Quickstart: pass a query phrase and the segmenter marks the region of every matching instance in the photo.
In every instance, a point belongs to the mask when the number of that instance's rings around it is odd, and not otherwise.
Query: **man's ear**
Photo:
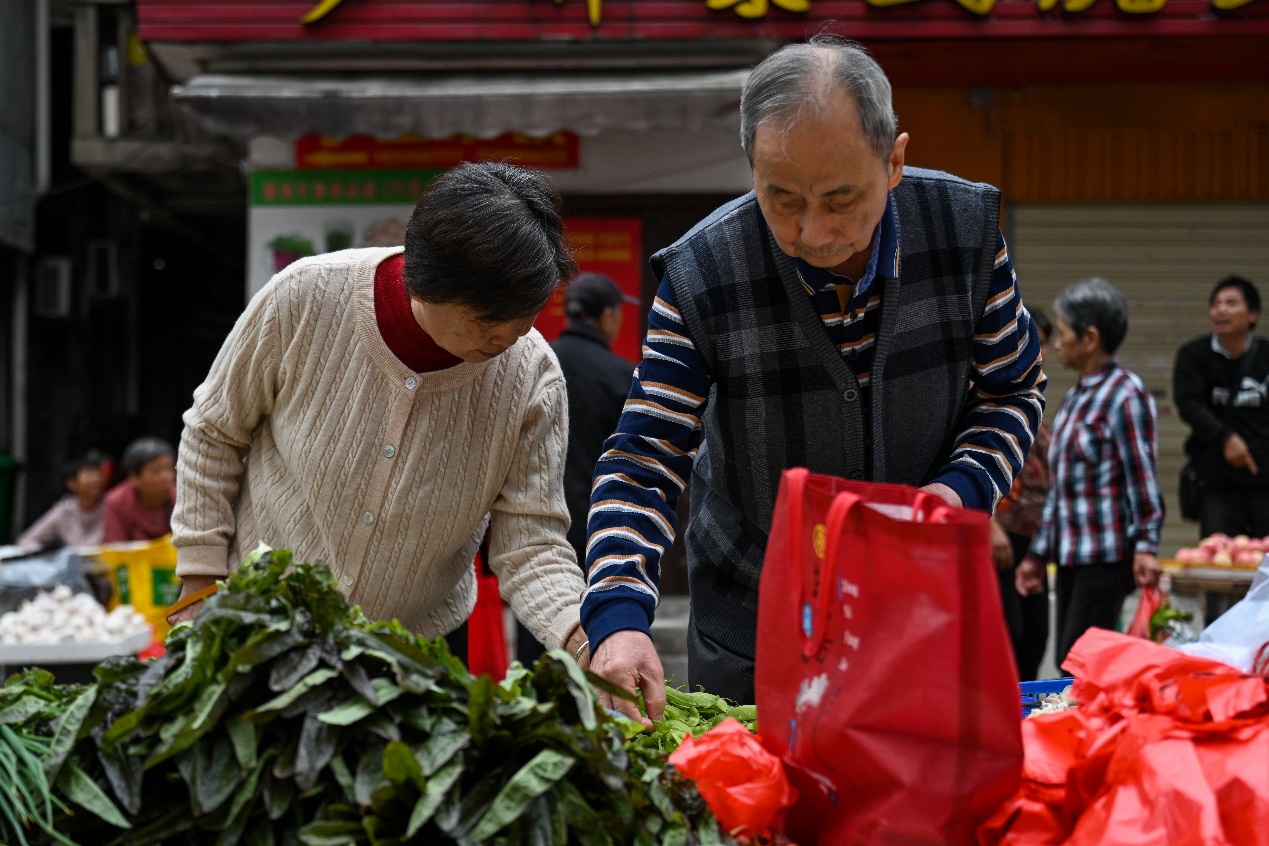
[[[906,147],[909,140],[909,133],[901,133],[896,139],[887,162],[888,174],[888,190],[893,190],[901,180],[905,163]]]

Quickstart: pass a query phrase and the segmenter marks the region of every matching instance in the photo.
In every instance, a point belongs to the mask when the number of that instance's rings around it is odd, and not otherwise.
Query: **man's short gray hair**
[[[1122,295],[1105,278],[1093,277],[1072,284],[1057,297],[1054,304],[1056,313],[1072,330],[1078,337],[1082,337],[1091,326],[1098,329],[1103,350],[1108,354],[1114,355],[1126,335],[1128,326],[1128,306]]]
[[[848,92],[857,103],[864,134],[876,154],[884,160],[889,158],[896,137],[897,119],[893,109],[891,85],[882,68],[862,46],[852,41],[829,35],[819,35],[804,43],[786,45],[766,58],[749,75],[741,95],[741,141],[751,164],[754,138],[758,126],[775,121],[783,122],[781,130],[786,131],[801,118],[805,109],[820,110],[827,105],[833,93]]]

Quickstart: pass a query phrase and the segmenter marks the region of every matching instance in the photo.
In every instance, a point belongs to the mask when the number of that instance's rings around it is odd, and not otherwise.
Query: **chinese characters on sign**
[[[420,135],[405,135],[390,139],[378,139],[363,135],[337,139],[314,135],[302,136],[296,143],[296,164],[299,169],[369,169],[448,168],[464,161],[507,161],[522,166],[540,168],[576,168],[579,160],[579,137],[572,132],[557,132],[548,136],[538,137],[517,133],[506,133],[495,138],[481,139],[466,135],[457,135],[442,139],[430,139]]]
[[[765,17],[771,8],[796,13],[808,13],[811,9],[811,0],[704,0],[710,10],[732,9],[740,18],[759,19]],[[1115,4],[1120,11],[1136,14],[1148,14],[1157,12],[1165,6],[1167,0],[1115,0]],[[987,15],[993,8],[996,0],[955,0],[964,8],[976,14]],[[1083,12],[1093,6],[1097,0],[1062,0],[1062,10],[1071,13]],[[599,26],[602,20],[602,0],[586,0],[589,20],[592,26]],[[1247,4],[1253,0],[1212,0],[1213,9],[1230,10]],[[869,5],[880,8],[910,4],[922,0],[865,0]],[[1059,0],[1035,0],[1039,11],[1050,11],[1057,7]],[[565,0],[555,0],[558,6]]]

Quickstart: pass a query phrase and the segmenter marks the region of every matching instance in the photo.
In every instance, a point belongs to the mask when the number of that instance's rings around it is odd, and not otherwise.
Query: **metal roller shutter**
[[[1155,397],[1159,410],[1159,472],[1167,506],[1161,553],[1168,558],[1181,546],[1192,545],[1198,536],[1198,524],[1181,521],[1176,495],[1178,473],[1184,462],[1183,443],[1189,431],[1176,412],[1172,397],[1172,370],[1176,349],[1189,339],[1209,331],[1206,302],[1214,282],[1230,274],[1242,275],[1257,284],[1263,298],[1269,303],[1269,204],[1022,206],[1009,208],[1007,238],[1025,302],[1041,305],[1053,320],[1052,301],[1071,282],[1096,275],[1105,277],[1123,293],[1129,304],[1129,331],[1118,356],[1122,364],[1139,375]],[[1075,380],[1049,356],[1048,420]],[[1261,336],[1269,331],[1268,313],[1262,315]]]

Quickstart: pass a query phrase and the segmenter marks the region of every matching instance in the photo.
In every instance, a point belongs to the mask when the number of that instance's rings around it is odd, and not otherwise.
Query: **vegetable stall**
[[[10,844],[309,844],[489,843],[704,844],[731,842],[693,784],[667,765],[665,757],[687,735],[704,731],[731,715],[753,722],[753,707],[733,709],[716,697],[672,691],[666,718],[653,734],[596,706],[591,679],[563,652],[548,653],[533,669],[515,668],[501,684],[469,674],[441,640],[426,642],[393,623],[369,622],[340,593],[324,565],[292,562],[287,551],[261,551],[233,574],[192,625],[179,626],[167,639],[167,654],[146,663],[126,656],[101,663],[90,686],[58,686],[47,672],[30,669],[0,688],[0,840]]]
[[[24,846],[145,846],[149,844],[301,844],[307,846],[426,844],[788,844],[785,825],[806,814],[790,774],[801,765],[758,736],[757,709],[708,694],[667,688],[667,710],[652,732],[597,705],[595,687],[616,692],[561,651],[548,652],[532,669],[514,666],[502,683],[469,673],[443,640],[423,640],[396,623],[367,620],[341,593],[325,565],[294,562],[287,550],[260,550],[230,576],[193,622],[173,629],[159,658],[115,657],[97,666],[92,685],[58,685],[47,670],[27,669],[0,688],[0,843]],[[1076,679],[1020,724],[1026,754],[1013,778],[1018,788],[963,842],[985,844],[1269,844],[1269,654],[1249,655],[1244,669],[1202,657],[1216,647],[1203,641],[1176,649],[1118,633],[1093,630],[1071,650]],[[1235,625],[1240,633],[1269,605],[1269,570],[1266,580]],[[921,725],[897,745],[919,750]],[[814,843],[864,842],[827,835]],[[116,628],[136,622],[121,611]]]

